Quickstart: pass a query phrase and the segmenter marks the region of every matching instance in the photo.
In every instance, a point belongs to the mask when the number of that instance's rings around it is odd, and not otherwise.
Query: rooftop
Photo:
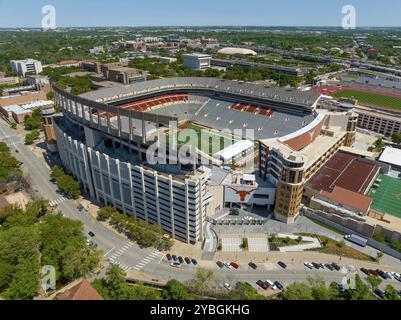
[[[103,298],[89,282],[85,279],[82,280],[82,281],[73,287],[57,295],[55,299],[58,300],[104,300]]]
[[[308,182],[306,186],[314,190],[332,193],[336,186],[354,192],[364,194],[371,183],[381,169],[372,162],[359,156],[341,151],[337,151],[332,158],[327,161],[325,165],[318,170],[311,178]]]
[[[386,147],[382,153],[379,159],[379,161],[393,165],[399,167],[401,167],[401,149],[398,149],[390,147]]]
[[[223,92],[261,99],[268,101],[274,101],[296,105],[302,107],[307,107],[311,109],[317,102],[321,95],[308,91],[300,91],[295,89],[277,88],[272,88],[259,84],[239,81],[225,80],[216,78],[200,77],[182,77],[180,78],[170,78],[160,79],[136,83],[118,88],[107,88],[82,94],[81,97],[99,102],[108,103],[140,97],[146,94],[161,92],[161,90],[174,89],[203,88],[201,89],[217,90]]]

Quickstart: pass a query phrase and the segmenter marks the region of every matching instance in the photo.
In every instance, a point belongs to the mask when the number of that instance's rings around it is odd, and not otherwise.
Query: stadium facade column
[[[145,215],[145,221],[148,222],[149,222],[148,215],[147,201],[146,194],[146,189],[144,175],[144,171],[143,167],[140,167],[141,179],[142,188],[143,200],[144,198],[143,204]]]
[[[130,184],[130,190],[131,200],[133,211],[135,218],[137,218],[136,204],[135,200],[136,202],[135,192],[133,184],[132,166],[129,162],[128,165],[129,178]]]
[[[186,228],[187,244],[190,244],[190,238],[189,221],[189,201],[188,196],[189,190],[188,183],[188,179],[185,179],[185,216]]]
[[[174,205],[173,188],[173,179],[171,175],[169,175],[169,179],[170,197],[170,205],[171,221],[171,225],[172,237],[175,238],[175,222],[174,209]]]
[[[160,209],[159,200],[159,188],[158,179],[158,175],[157,171],[154,171],[154,182],[155,188],[156,202],[157,220],[159,225],[161,225]]]

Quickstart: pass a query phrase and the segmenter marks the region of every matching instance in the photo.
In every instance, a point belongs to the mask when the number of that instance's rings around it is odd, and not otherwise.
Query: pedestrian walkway
[[[67,198],[63,196],[61,197],[60,197],[57,199],[50,202],[50,206],[54,206],[59,205],[67,200]]]
[[[268,243],[267,236],[263,238],[248,238],[248,250],[251,252],[267,252],[269,251],[269,247]]]
[[[118,250],[108,258],[108,261],[112,263],[116,261],[119,257],[131,247],[133,246],[133,244],[132,242],[128,242],[128,243]]]
[[[124,264],[117,262],[112,262],[113,265],[117,265],[118,266],[126,273],[127,273],[133,268],[130,266],[128,266]]]
[[[225,252],[238,252],[242,251],[242,238],[238,237],[226,237],[222,238],[222,251]]]
[[[135,265],[133,269],[137,271],[139,271],[142,269],[153,260],[161,255],[161,252],[157,250],[154,250],[154,251],[144,258],[136,265]]]

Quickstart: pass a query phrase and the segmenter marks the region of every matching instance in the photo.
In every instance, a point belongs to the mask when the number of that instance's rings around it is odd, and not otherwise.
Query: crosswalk
[[[116,261],[119,257],[131,247],[133,246],[133,243],[131,242],[129,242],[126,244],[118,250],[112,255],[108,258],[108,261],[112,263]]]
[[[63,196],[59,198],[50,202],[50,206],[55,206],[60,204],[67,200],[67,198],[66,198]]]
[[[142,269],[153,260],[157,257],[161,255],[161,252],[157,250],[154,250],[154,251],[144,258],[136,265],[135,265],[133,269],[137,271],[139,271]]]
[[[113,262],[110,264],[117,265],[126,273],[127,273],[133,268],[131,267],[126,265],[119,262]]]

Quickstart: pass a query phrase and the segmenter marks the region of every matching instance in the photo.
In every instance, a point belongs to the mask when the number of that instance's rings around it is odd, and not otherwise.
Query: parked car
[[[177,268],[181,268],[181,264],[178,262],[173,262],[169,265],[172,267]]]
[[[234,216],[238,216],[240,214],[239,209],[235,208],[232,208],[231,210],[230,208],[229,215]]]
[[[172,258],[175,263],[176,261],[177,263],[178,259],[176,255],[172,255]]]
[[[319,267],[319,268],[324,269],[325,269],[324,264],[320,263],[318,263]]]
[[[235,262],[231,262],[230,264],[233,268],[238,269],[239,267],[239,265]]]
[[[341,268],[338,264],[333,262],[331,265],[336,271],[340,271],[341,269]]]
[[[178,260],[182,265],[184,263],[184,259],[180,256],[179,255]]]
[[[272,280],[267,279],[266,282],[271,289],[276,290],[277,290],[277,286],[273,283],[275,282],[270,281]]]
[[[187,264],[191,264],[191,260],[187,257],[184,258],[184,259]]]
[[[166,253],[166,257],[168,261],[171,261],[172,260],[172,256],[168,253],[167,255]]]
[[[89,236],[94,237],[95,237],[95,234],[91,231],[89,231],[88,234]]]
[[[376,271],[381,278],[385,280],[387,280],[389,278],[387,274],[383,271],[379,269],[376,269]]]
[[[279,290],[284,290],[284,285],[278,281],[275,281],[274,284]]]
[[[386,298],[385,297],[385,295],[383,291],[379,289],[375,289],[377,290],[374,290],[374,293],[379,297],[382,299]]]
[[[230,263],[231,262],[225,261],[224,263],[224,267],[225,266],[229,269],[233,268],[232,267]]]
[[[370,274],[377,277],[379,276],[379,274],[376,270],[370,269],[369,270]]]
[[[320,265],[318,263],[312,262],[313,267],[317,269],[320,269]]]
[[[197,265],[198,263],[196,259],[191,259],[191,261],[193,265]]]
[[[287,267],[287,266],[284,262],[280,261],[279,260],[278,265],[284,269],[288,268]]]
[[[389,279],[393,280],[394,278],[394,276],[389,272],[385,272]]]
[[[230,284],[226,282],[225,284],[224,282],[224,286],[227,290],[231,290],[231,285]]]
[[[259,280],[255,283],[265,290],[269,289],[268,288],[268,284],[265,282],[261,280]]]
[[[328,270],[333,271],[334,269],[331,264],[328,264],[328,263],[324,265]]]
[[[77,210],[81,212],[84,208],[82,204],[78,204],[77,209]]]
[[[370,275],[370,273],[368,269],[364,268],[360,268],[360,271],[367,275]]]
[[[313,265],[311,263],[307,262],[304,263],[304,264],[307,268],[312,269],[313,269]]]
[[[257,265],[255,263],[251,262],[250,261],[248,265],[253,269],[256,270],[257,269]]]
[[[219,261],[216,262],[216,264],[220,267],[218,268],[223,268],[225,265],[223,262]]]
[[[339,283],[340,284],[337,284],[338,289],[341,295],[343,295],[345,293],[345,289],[343,284]]]

